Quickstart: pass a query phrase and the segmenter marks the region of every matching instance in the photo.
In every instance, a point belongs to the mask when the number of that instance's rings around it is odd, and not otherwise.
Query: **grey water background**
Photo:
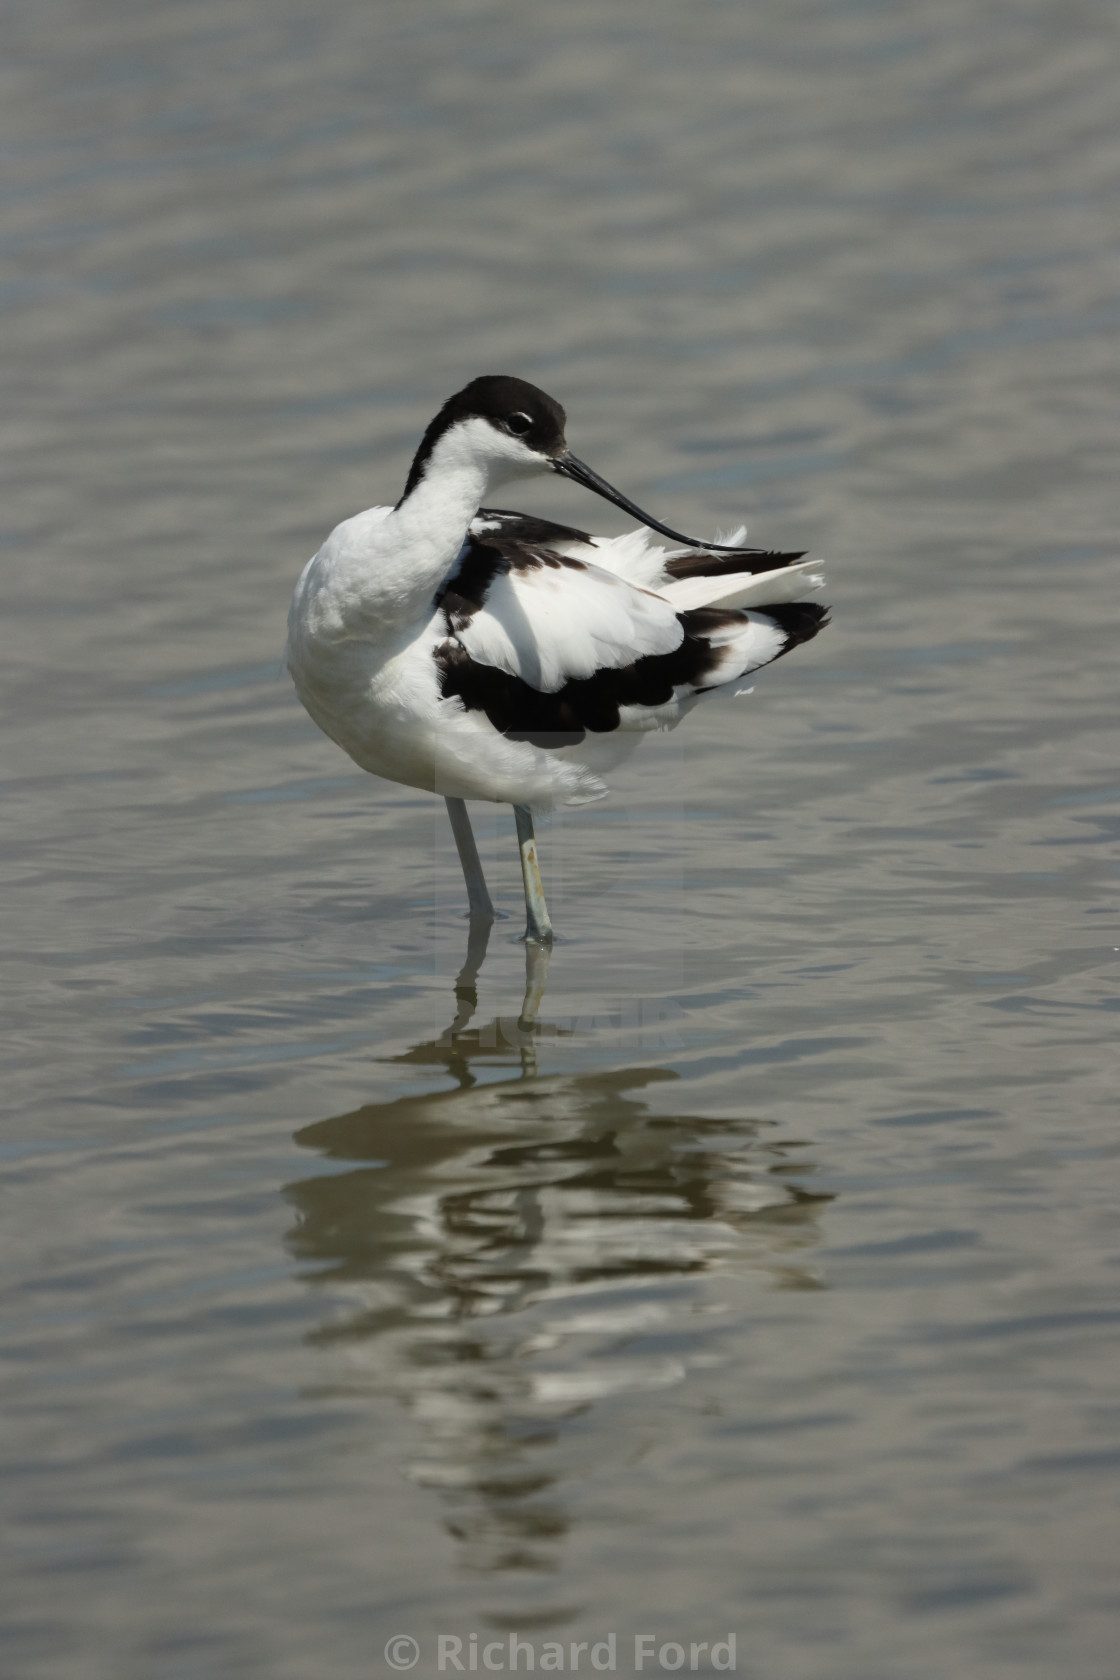
[[[737,1640],[738,1672],[763,1680],[978,1676],[1105,1680],[1115,1674],[1120,1430],[1116,1055],[1118,176],[1116,12],[1090,0],[716,0],[416,1],[40,0],[4,6],[3,177],[6,918],[2,1271],[4,1572],[0,1672],[26,1680],[331,1680],[386,1673],[385,1640],[409,1633],[433,1674],[437,1633],[579,1642],[649,1631],[661,1641]],[[301,564],[339,517],[397,495],[416,437],[442,398],[478,371],[518,371],[565,402],[575,451],[672,523],[825,554],[835,625],[736,698],[719,697],[616,774],[612,797],[542,831],[543,863],[559,932],[536,1035],[518,1030],[525,962],[510,812],[476,808],[487,870],[505,908],[471,992],[462,886],[437,802],[363,776],[305,719],[279,670],[287,596]],[[539,484],[519,504],[613,532],[626,523],[570,486]]]

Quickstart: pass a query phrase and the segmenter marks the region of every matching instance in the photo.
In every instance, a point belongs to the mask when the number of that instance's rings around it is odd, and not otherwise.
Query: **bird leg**
[[[525,945],[526,961],[525,992],[520,1016],[517,1023],[519,1048],[523,1078],[536,1078],[538,1074],[537,1040],[538,1036],[537,1015],[543,999],[551,954],[551,944],[527,938]]]
[[[445,801],[466,884],[470,917],[493,921],[495,913],[485,880],[465,800],[448,796]]]
[[[532,814],[528,806],[515,805],[514,810],[524,884],[527,915],[526,940],[550,944],[554,937],[545,899],[537,855]]]
[[[543,999],[548,976],[551,949],[549,944],[526,941],[526,973],[524,997],[518,1023],[519,1030],[523,1033],[532,1034],[536,1029],[539,1010]]]

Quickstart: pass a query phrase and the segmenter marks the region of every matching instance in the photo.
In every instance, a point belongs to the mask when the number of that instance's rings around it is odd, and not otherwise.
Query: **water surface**
[[[1101,3],[701,4],[456,4],[60,3],[9,6],[1,297],[6,313],[6,854],[9,864],[5,1162],[5,1674],[24,1680],[334,1680],[387,1672],[385,1640],[408,1633],[434,1674],[437,1635],[617,1643],[623,1673],[637,1632],[684,1644],[737,1637],[737,1672],[786,1680],[950,1676],[1104,1680],[1115,1648],[1118,1373],[1115,463],[1117,264],[1114,13]],[[683,530],[750,524],[753,541],[827,554],[835,625],[736,699],[721,696],[618,773],[608,803],[560,815],[540,836],[558,942],[533,1030],[518,1025],[526,977],[510,812],[477,808],[484,863],[509,918],[471,951],[451,839],[435,800],[361,776],[305,719],[279,671],[287,597],[300,566],[337,518],[398,493],[416,437],[444,395],[478,371],[530,377],[565,402],[576,452]],[[623,528],[570,486],[540,485],[525,506]]]

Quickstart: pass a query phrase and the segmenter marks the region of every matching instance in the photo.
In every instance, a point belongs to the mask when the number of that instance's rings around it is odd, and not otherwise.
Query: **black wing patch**
[[[500,509],[480,509],[471,524],[472,534],[486,535],[479,527],[497,525],[502,536],[531,545],[578,542],[591,544],[592,540],[590,533],[516,511]]]
[[[810,640],[830,624],[829,607],[809,602],[770,604],[756,610],[756,616],[764,616],[776,622],[786,635],[785,643],[776,657],[780,657],[802,643]]]
[[[511,673],[476,662],[456,640],[448,639],[434,651],[443,697],[458,696],[468,710],[482,710],[494,728],[511,739],[549,748],[581,743],[587,732],[606,733],[619,727],[621,706],[634,705],[653,707],[668,703],[678,685],[701,690],[718,667],[723,649],[714,649],[707,637],[718,630],[746,620],[747,614],[733,609],[699,608],[677,614],[685,632],[681,645],[670,653],[642,657],[626,666],[600,670],[587,678],[570,680],[556,693],[542,693]],[[814,605],[765,609],[788,633],[782,652],[815,634],[826,617],[825,609]],[[799,614],[795,630],[782,615]]]
[[[435,599],[435,606],[442,607],[449,632],[455,634],[466,628],[474,614],[482,607],[494,577],[512,571],[526,572],[546,567],[556,569],[587,570],[584,562],[557,553],[550,545],[557,543],[591,543],[590,534],[542,519],[506,510],[480,509],[470,527],[456,567]]]

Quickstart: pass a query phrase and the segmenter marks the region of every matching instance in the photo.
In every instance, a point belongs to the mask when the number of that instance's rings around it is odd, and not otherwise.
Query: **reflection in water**
[[[397,1096],[303,1128],[295,1141],[333,1161],[358,1163],[350,1171],[321,1172],[286,1188],[300,1218],[289,1236],[294,1254],[315,1266],[309,1278],[350,1302],[340,1318],[314,1334],[341,1359],[335,1387],[397,1394],[423,1419],[423,1441],[410,1473],[444,1492],[451,1532],[466,1542],[468,1562],[484,1569],[548,1569],[568,1523],[559,1487],[568,1471],[590,1472],[591,1434],[579,1424],[591,1405],[618,1394],[676,1383],[696,1364],[718,1360],[718,1325],[709,1282],[712,1272],[765,1268],[784,1286],[817,1286],[798,1254],[814,1245],[818,1197],[800,1189],[786,1176],[808,1169],[794,1144],[765,1139],[763,1123],[655,1112],[642,1093],[678,1076],[658,1067],[539,1076],[536,1046],[559,1030],[539,1021],[549,952],[528,944],[526,993],[520,1015],[471,1027],[489,926],[475,923],[456,989],[456,1019],[438,1040],[416,1046],[393,1061],[451,1074],[455,1087]]]

